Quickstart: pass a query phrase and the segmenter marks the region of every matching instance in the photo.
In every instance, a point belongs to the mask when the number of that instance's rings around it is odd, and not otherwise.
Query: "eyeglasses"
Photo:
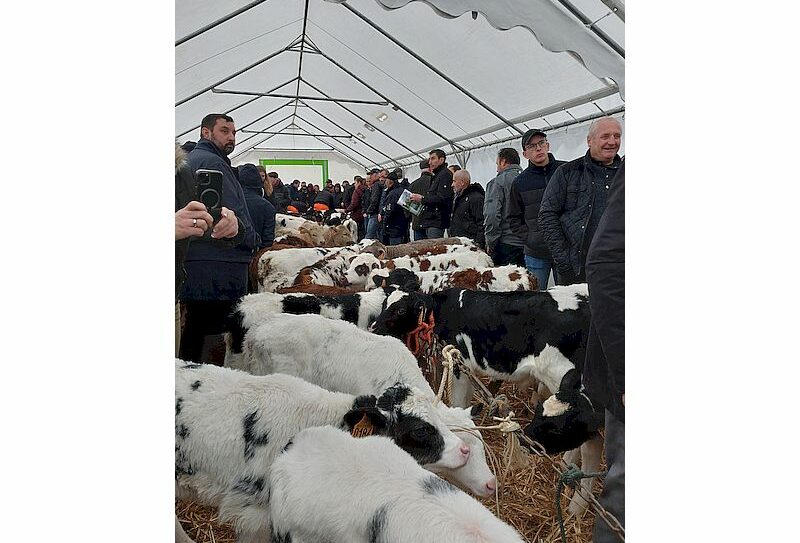
[[[543,148],[549,143],[546,139],[543,139],[536,143],[531,143],[527,144],[524,148],[526,150],[535,150]]]

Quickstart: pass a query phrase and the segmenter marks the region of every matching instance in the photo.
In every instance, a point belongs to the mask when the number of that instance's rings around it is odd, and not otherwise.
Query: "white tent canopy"
[[[585,152],[586,123],[599,116],[624,112],[624,4],[617,0],[271,0],[226,2],[196,0],[176,3],[176,136],[179,142],[198,139],[200,119],[208,113],[228,113],[236,120],[237,146],[230,158],[235,159],[259,150],[337,153],[358,168],[417,164],[433,147],[446,150],[449,162],[492,170],[491,155],[500,146],[519,147],[519,136],[531,127],[546,129],[552,142],[563,141],[564,152],[551,145],[559,158],[571,159]]]

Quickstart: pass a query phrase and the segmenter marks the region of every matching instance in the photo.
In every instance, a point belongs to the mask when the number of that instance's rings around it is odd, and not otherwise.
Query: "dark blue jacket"
[[[538,223],[538,216],[544,193],[550,179],[560,165],[565,163],[556,159],[548,152],[549,160],[548,164],[542,167],[537,166],[530,162],[527,168],[515,178],[512,184],[509,203],[508,220],[511,230],[523,239],[525,244],[525,254],[539,259],[552,260],[542,232]]]
[[[380,211],[383,229],[385,235],[393,238],[405,236],[408,232],[409,222],[403,208],[397,202],[404,189],[397,181],[390,190],[386,191],[383,200],[383,206]]]
[[[605,208],[606,197],[621,161],[618,155],[611,166],[604,166],[594,162],[588,151],[584,156],[564,164],[558,168],[545,189],[538,217],[538,222],[553,259],[556,270],[561,274],[581,277],[584,273],[585,257],[594,229]]]
[[[234,299],[247,293],[247,270],[257,239],[247,207],[241,186],[227,156],[220,152],[211,141],[201,138],[195,147],[189,154],[187,160],[192,173],[201,168],[221,171],[223,175],[223,184],[222,205],[227,208],[233,210],[239,221],[239,228],[244,230],[243,243],[233,247],[212,243],[210,238],[198,238],[189,244],[185,262],[187,277],[182,289],[180,299],[193,301],[226,300]]]
[[[246,202],[253,224],[253,228],[260,238],[256,248],[258,250],[272,245],[275,237],[275,219],[276,211],[271,202],[263,197],[263,183],[256,167],[251,164],[244,164],[238,167],[239,181],[242,186]]]

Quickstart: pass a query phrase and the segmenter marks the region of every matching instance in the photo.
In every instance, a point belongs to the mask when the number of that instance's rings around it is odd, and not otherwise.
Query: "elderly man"
[[[537,278],[540,290],[546,290],[552,266],[552,258],[538,223],[538,216],[544,192],[549,181],[563,161],[558,160],[549,152],[550,148],[545,132],[539,129],[532,129],[523,134],[521,143],[524,155],[529,161],[528,167],[513,181],[510,194],[508,219],[512,231],[525,241],[524,253],[525,265],[529,272]]]
[[[485,248],[484,225],[484,217],[483,212],[485,191],[479,183],[471,183],[471,178],[468,170],[460,169],[454,173],[452,185],[455,195],[449,230],[449,236],[463,236],[474,240],[481,248]]]
[[[591,124],[587,137],[588,150],[584,156],[569,162],[558,168],[546,188],[538,216],[539,224],[544,233],[544,237],[554,261],[557,284],[562,285],[586,282],[585,267],[586,255],[599,221],[605,209],[608,195],[621,161],[618,151],[620,147],[622,130],[620,122],[611,117],[602,117]]]
[[[523,239],[512,231],[508,216],[509,212],[509,201],[512,183],[521,172],[519,155],[514,148],[501,148],[498,153],[496,163],[498,175],[488,183],[485,197],[484,212],[486,250],[497,266],[512,264],[523,266],[524,262]]]
[[[228,157],[235,147],[235,126],[232,118],[222,114],[209,114],[201,121],[201,139],[187,157],[189,170],[194,173],[199,169],[208,169],[222,172],[222,211],[211,210],[211,215],[219,222],[210,234],[211,239],[230,237],[243,229],[244,235],[227,245],[222,245],[204,237],[193,240],[188,246],[184,263],[186,279],[182,286],[179,298],[186,308],[186,320],[179,353],[183,360],[208,363],[211,359],[201,359],[205,335],[221,334],[225,329],[228,315],[236,301],[248,292],[248,266],[257,241],[243,191]],[[224,223],[224,232],[219,232]]]

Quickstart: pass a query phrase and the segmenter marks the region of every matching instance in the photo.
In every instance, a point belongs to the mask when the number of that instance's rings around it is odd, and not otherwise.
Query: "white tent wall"
[[[471,151],[466,168],[470,173],[472,181],[480,184],[485,188],[488,182],[497,175],[496,168],[496,162],[497,154],[501,148],[508,147],[514,148],[520,155],[522,169],[527,166],[527,160],[522,155],[520,143],[522,138],[516,138],[505,142]],[[548,132],[547,138],[550,143],[550,152],[559,160],[569,161],[584,155],[588,149],[586,139],[591,122],[587,122]],[[623,139],[619,154],[624,157],[625,124],[622,116],[614,116],[623,126]],[[452,155],[448,155],[448,164],[458,163]]]
[[[312,153],[293,151],[271,151],[258,149],[249,151],[231,161],[236,166],[247,163],[254,164],[259,164],[261,159],[328,160],[328,177],[336,183],[340,183],[346,179],[352,183],[354,175],[359,175],[363,177],[365,172],[360,166],[333,152],[316,152]],[[277,171],[284,183],[290,183],[295,177],[290,178],[282,172],[290,173],[291,169],[281,166],[269,166],[267,171]],[[318,179],[300,179],[317,184],[321,184]]]

